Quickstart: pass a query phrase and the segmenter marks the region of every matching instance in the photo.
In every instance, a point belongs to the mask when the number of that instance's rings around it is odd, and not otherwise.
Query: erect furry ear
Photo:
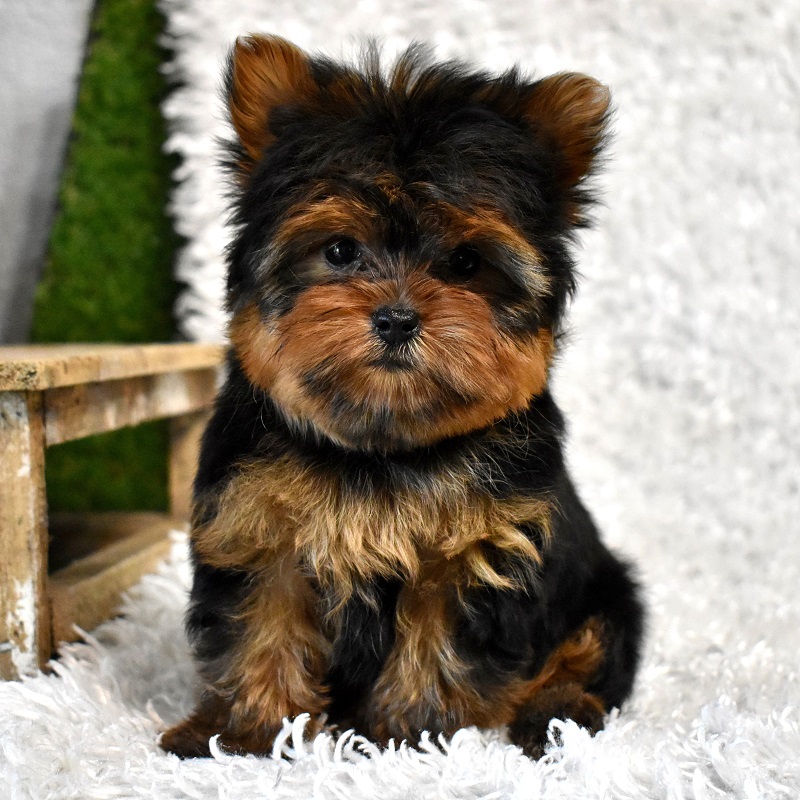
[[[304,52],[286,40],[276,36],[252,35],[238,38],[229,56],[226,85],[230,117],[244,152],[251,162],[239,165],[247,171],[261,156],[274,139],[270,129],[270,114],[275,107],[295,103],[308,95],[313,85],[308,58]]]
[[[558,171],[558,177],[566,188],[573,188],[588,174],[596,157],[602,148],[610,113],[610,93],[606,86],[587,76],[577,73],[560,73],[538,81],[532,85],[524,115],[531,128],[551,147],[560,155]]]

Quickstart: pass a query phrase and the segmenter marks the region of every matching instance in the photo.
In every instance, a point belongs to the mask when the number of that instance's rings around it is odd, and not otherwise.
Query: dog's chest
[[[507,552],[537,562],[540,553],[519,526],[532,523],[547,529],[551,507],[546,499],[531,497],[497,499],[471,485],[467,476],[451,475],[421,487],[360,482],[329,469],[310,467],[289,459],[251,462],[234,477],[218,500],[211,520],[195,530],[195,544],[207,560],[220,566],[268,567],[278,560],[297,560],[321,582],[331,584],[346,597],[359,583],[382,577],[397,577],[410,582],[419,576],[422,565],[431,559],[461,565],[462,571],[486,583],[506,585],[490,566],[487,548]]]

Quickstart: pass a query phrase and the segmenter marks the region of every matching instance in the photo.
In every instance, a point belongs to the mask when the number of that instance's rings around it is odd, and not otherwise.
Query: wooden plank
[[[216,369],[204,369],[187,372],[176,372],[104,382],[97,382],[46,390],[45,398],[46,442],[48,446],[157,419],[195,412],[212,404],[214,400]]]
[[[225,346],[213,344],[177,343],[173,344],[146,344],[138,345],[92,344],[15,346],[0,346],[0,390],[34,390],[112,380],[177,371],[205,369],[220,366],[224,357]]]
[[[48,561],[50,573],[55,572],[107,546],[122,540],[144,529],[163,524],[164,514],[156,512],[111,512],[57,512],[49,514],[49,525],[50,541]]]
[[[52,574],[49,580],[49,592],[52,609],[53,642],[74,641],[80,637],[73,626],[77,625],[84,630],[90,630],[116,613],[121,595],[148,572],[154,571],[160,561],[168,556],[171,545],[167,534],[176,524],[169,518],[163,515],[160,520],[93,553]]]
[[[0,677],[6,679],[32,674],[48,660],[51,650],[50,631],[46,593],[48,533],[44,475],[44,436],[41,393],[1,392],[0,400]]]
[[[210,411],[205,410],[171,419],[170,432],[169,482],[170,510],[173,518],[189,521],[191,517],[192,488],[198,464],[200,441],[210,415]]]

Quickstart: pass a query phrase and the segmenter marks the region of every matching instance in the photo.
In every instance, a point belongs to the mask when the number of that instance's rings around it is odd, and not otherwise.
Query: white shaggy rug
[[[434,43],[442,55],[462,55],[498,70],[518,61],[541,75],[564,68],[587,71],[612,86],[618,111],[614,155],[605,182],[607,200],[596,231],[584,236],[582,290],[572,310],[573,337],[556,374],[556,393],[571,421],[570,459],[581,491],[612,544],[638,562],[650,603],[650,631],[635,696],[594,740],[568,722],[561,743],[535,764],[495,734],[464,730],[441,750],[431,744],[380,753],[356,738],[302,740],[302,721],[288,728],[274,760],[225,756],[187,763],[158,751],[155,732],[189,709],[191,667],[180,622],[188,577],[182,544],[162,574],[147,578],[126,603],[125,617],[103,627],[87,645],[67,647],[54,675],[0,686],[0,783],[10,798],[462,798],[695,798],[800,798],[800,214],[800,7],[796,1],[722,0],[600,3],[590,0],[421,2],[341,0],[311,5],[281,0],[160,0],[169,20],[172,75],[184,83],[164,105],[173,131],[169,146],[184,157],[173,207],[177,226],[189,242],[177,268],[187,287],[178,307],[184,332],[193,339],[216,338],[224,326],[219,306],[223,214],[213,137],[219,133],[217,91],[221,58],[236,34],[256,30],[275,32],[313,49],[348,53],[359,34],[378,34],[392,52],[415,37]]]

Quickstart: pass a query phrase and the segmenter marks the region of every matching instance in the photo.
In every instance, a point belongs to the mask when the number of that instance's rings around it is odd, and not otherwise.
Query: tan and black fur
[[[236,233],[229,255],[228,305],[231,312],[229,374],[204,439],[196,485],[191,545],[195,571],[188,625],[203,684],[194,715],[165,733],[161,745],[182,756],[206,756],[211,735],[231,751],[267,753],[283,718],[305,712],[386,743],[391,737],[415,739],[422,730],[451,734],[461,726],[502,727],[531,755],[540,755],[551,717],[569,717],[596,731],[610,708],[621,704],[631,690],[642,632],[642,608],[629,569],[604,547],[566,472],[562,455],[563,422],[547,385],[575,273],[568,247],[592,200],[587,183],[603,144],[610,100],[604,87],[584,76],[569,73],[529,82],[513,70],[496,78],[453,63],[433,64],[421,48],[411,48],[387,71],[371,50],[360,69],[309,56],[279,38],[254,36],[238,40],[227,69],[227,99],[237,139],[230,147]]]

